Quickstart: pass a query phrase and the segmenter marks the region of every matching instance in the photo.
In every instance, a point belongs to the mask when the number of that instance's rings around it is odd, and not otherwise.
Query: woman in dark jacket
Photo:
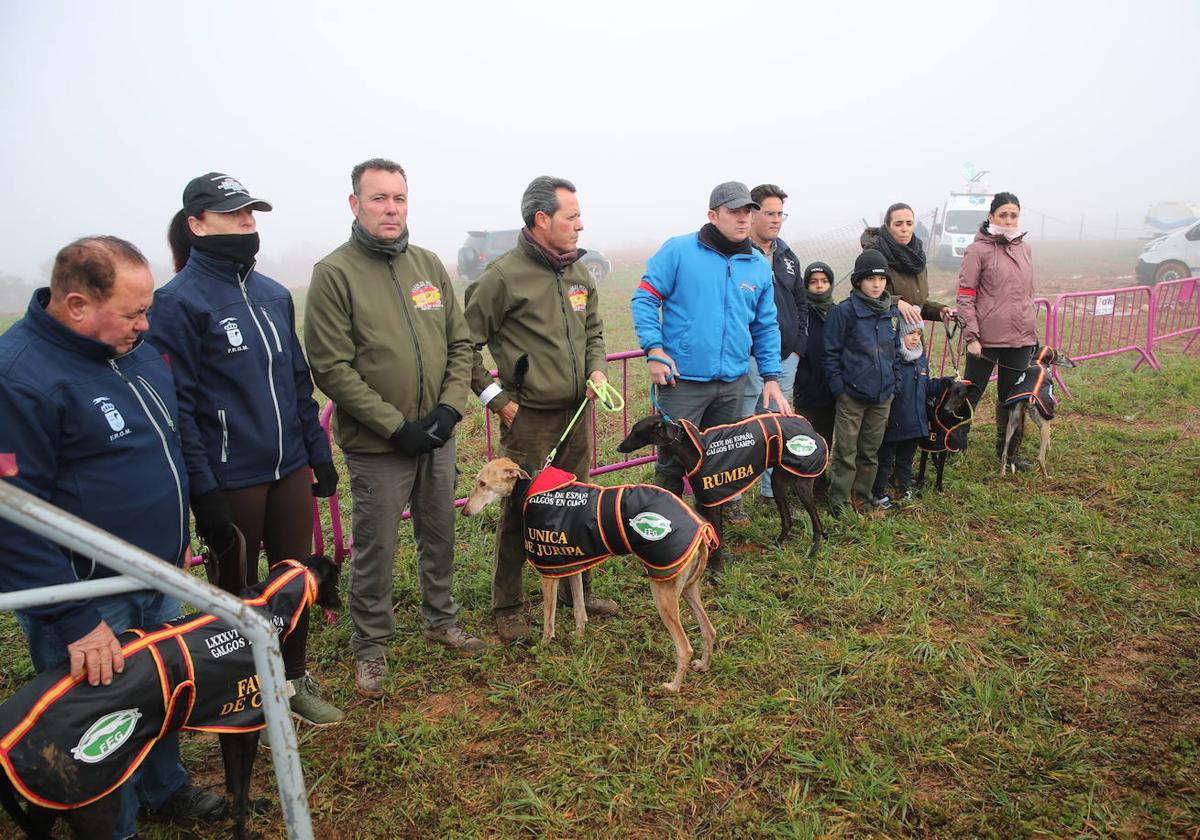
[[[192,179],[183,192],[184,207],[174,216],[168,234],[178,274],[155,294],[148,338],[165,354],[173,370],[180,411],[180,428],[196,530],[215,558],[217,585],[234,593],[259,580],[259,545],[265,546],[269,564],[311,554],[313,496],[329,496],[336,492],[337,477],[328,440],[319,422],[311,377],[296,335],[293,301],[286,288],[254,270],[259,241],[253,210],[271,211],[271,204],[251,197],[238,181],[218,172]],[[306,668],[307,612],[282,647],[286,676],[295,690],[290,699],[293,714],[317,726],[339,722],[345,714],[322,698]]]
[[[887,260],[890,277],[887,290],[893,297],[902,316],[909,323],[920,324],[922,320],[935,321],[944,320],[952,311],[949,307],[929,299],[926,257],[922,242],[915,234],[915,215],[911,207],[904,203],[895,203],[888,207],[881,228],[868,227],[859,239],[863,250],[872,249],[882,252]]]
[[[1004,446],[1008,410],[1004,405],[1015,382],[1028,366],[1037,338],[1036,306],[1034,299],[1031,249],[1019,227],[1020,203],[1014,193],[1002,192],[994,195],[989,213],[972,243],[965,251],[959,277],[958,313],[964,324],[967,358],[963,376],[985,390],[994,369],[998,366],[996,425],[996,453],[998,458]],[[1008,462],[1022,472],[1033,467],[1020,453],[1021,438],[1015,435],[1009,445]]]

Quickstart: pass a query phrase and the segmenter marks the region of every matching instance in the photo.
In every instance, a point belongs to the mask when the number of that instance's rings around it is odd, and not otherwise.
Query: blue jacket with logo
[[[881,403],[897,393],[899,385],[900,338],[897,328],[899,313],[894,305],[884,314],[874,313],[858,295],[853,294],[829,311],[825,324],[823,366],[830,389],[836,399],[845,393],[861,401]]]
[[[171,372],[156,348],[142,339],[128,352],[115,358],[111,347],[70,330],[46,313],[49,289],[35,291],[25,316],[0,337],[0,453],[14,456],[17,473],[7,481],[177,566],[182,564],[188,539],[187,480],[180,444],[177,402]],[[0,590],[14,591],[113,575],[113,571],[5,520],[0,520]],[[28,614],[54,624],[64,642],[70,643],[92,630],[102,618],[88,600],[30,608]]]
[[[272,482],[306,465],[333,461],[328,441],[320,425],[311,376],[296,334],[294,303],[287,288],[261,274],[193,250],[183,269],[155,294],[148,338],[164,352],[174,373],[180,410],[183,449],[194,497],[215,489],[234,489]]]
[[[776,239],[772,254],[769,258],[755,245],[755,250],[771,261],[774,283],[774,295],[781,340],[780,357],[785,360],[794,353],[803,358],[807,354],[809,322],[809,310],[801,266],[797,257],[784,240]]]
[[[926,356],[923,352],[914,362],[901,359],[898,370],[899,389],[891,406],[884,441],[889,442],[927,438],[929,431],[927,403],[929,383],[929,364]]]
[[[777,379],[780,373],[780,335],[771,266],[759,252],[727,257],[704,243],[697,232],[668,239],[647,263],[645,275],[632,297],[632,315],[640,346],[647,352],[659,347],[674,360],[680,378],[699,381],[734,381],[746,373],[752,345],[760,374],[766,379]]]

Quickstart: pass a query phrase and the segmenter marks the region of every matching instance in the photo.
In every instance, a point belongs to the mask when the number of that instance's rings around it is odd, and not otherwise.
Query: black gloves
[[[224,550],[235,538],[231,509],[228,501],[219,490],[213,490],[192,499],[191,504],[198,535],[214,550]]]
[[[390,437],[390,441],[394,448],[402,454],[411,457],[416,457],[427,453],[440,446],[442,442],[435,438],[418,422],[412,422],[406,421],[400,425]]]
[[[419,422],[427,431],[431,435],[437,439],[439,447],[449,441],[456,425],[461,419],[461,415],[453,408],[444,404],[439,404],[434,410]]]
[[[315,480],[312,486],[312,492],[315,497],[325,498],[335,495],[339,478],[336,470],[332,461],[311,465]]]

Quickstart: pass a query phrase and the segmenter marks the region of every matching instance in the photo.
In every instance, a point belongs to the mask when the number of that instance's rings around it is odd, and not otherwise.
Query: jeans
[[[121,840],[137,832],[136,817],[140,803],[154,810],[188,781],[180,760],[178,733],[172,732],[160,739],[149,752],[145,760],[120,789],[121,801],[114,838]],[[131,628],[160,624],[181,617],[182,611],[178,600],[161,593],[143,591],[103,597],[91,601],[115,635]],[[36,670],[40,673],[68,661],[67,643],[61,639],[52,625],[18,612],[18,621],[29,642],[30,655]]]
[[[742,403],[742,416],[747,417],[769,410],[762,404],[761,398],[764,381],[758,374],[756,358],[750,357]],[[799,361],[799,357],[794,353],[781,361],[781,372],[778,382],[785,398],[790,404]],[[773,498],[771,483],[772,468],[767,468],[759,485],[762,498]]]

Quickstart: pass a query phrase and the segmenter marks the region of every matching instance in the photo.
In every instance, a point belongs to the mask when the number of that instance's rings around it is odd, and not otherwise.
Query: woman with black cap
[[[944,320],[953,311],[943,304],[930,300],[926,264],[926,256],[922,242],[915,232],[915,217],[913,209],[905,203],[895,203],[887,208],[882,225],[877,228],[868,226],[859,239],[864,250],[875,249],[886,257],[890,278],[887,286],[902,317],[909,323],[921,324],[923,320],[934,321]]]
[[[831,310],[826,318],[822,359],[824,372],[836,404],[833,447],[830,458],[828,501],[833,514],[837,517],[855,494],[864,511],[874,514],[870,493],[877,472],[879,451],[885,432],[891,403],[899,387],[900,344],[897,330],[899,314],[886,287],[888,271],[885,257],[878,251],[866,250],[857,258],[851,277],[852,295]]]
[[[254,270],[259,241],[253,210],[271,211],[271,204],[251,196],[238,180],[215,171],[191,180],[183,192],[183,208],[174,216],[167,234],[178,274],[155,294],[148,339],[165,354],[174,374],[180,412],[180,430],[196,529],[215,559],[215,583],[233,593],[259,581],[259,546],[264,544],[269,563],[311,555],[313,496],[333,496],[338,480],[328,440],[320,424],[309,370],[296,335],[294,305],[288,289]],[[290,699],[292,713],[311,724],[324,725],[339,722],[345,714],[321,697],[306,667],[307,613],[283,645],[285,674],[294,691]]]
[[[986,219],[964,254],[958,285],[958,313],[964,324],[967,357],[963,373],[965,378],[985,389],[994,369],[998,366],[996,422],[996,453],[999,458],[1004,447],[1008,410],[1004,404],[1015,382],[1028,366],[1037,338],[1036,308],[1034,299],[1031,249],[1019,227],[1020,205],[1018,198],[1010,192],[1000,192],[994,196]],[[1031,465],[1020,453],[1020,436],[1014,436],[1009,445],[1008,462],[1021,471],[1031,470]]]

